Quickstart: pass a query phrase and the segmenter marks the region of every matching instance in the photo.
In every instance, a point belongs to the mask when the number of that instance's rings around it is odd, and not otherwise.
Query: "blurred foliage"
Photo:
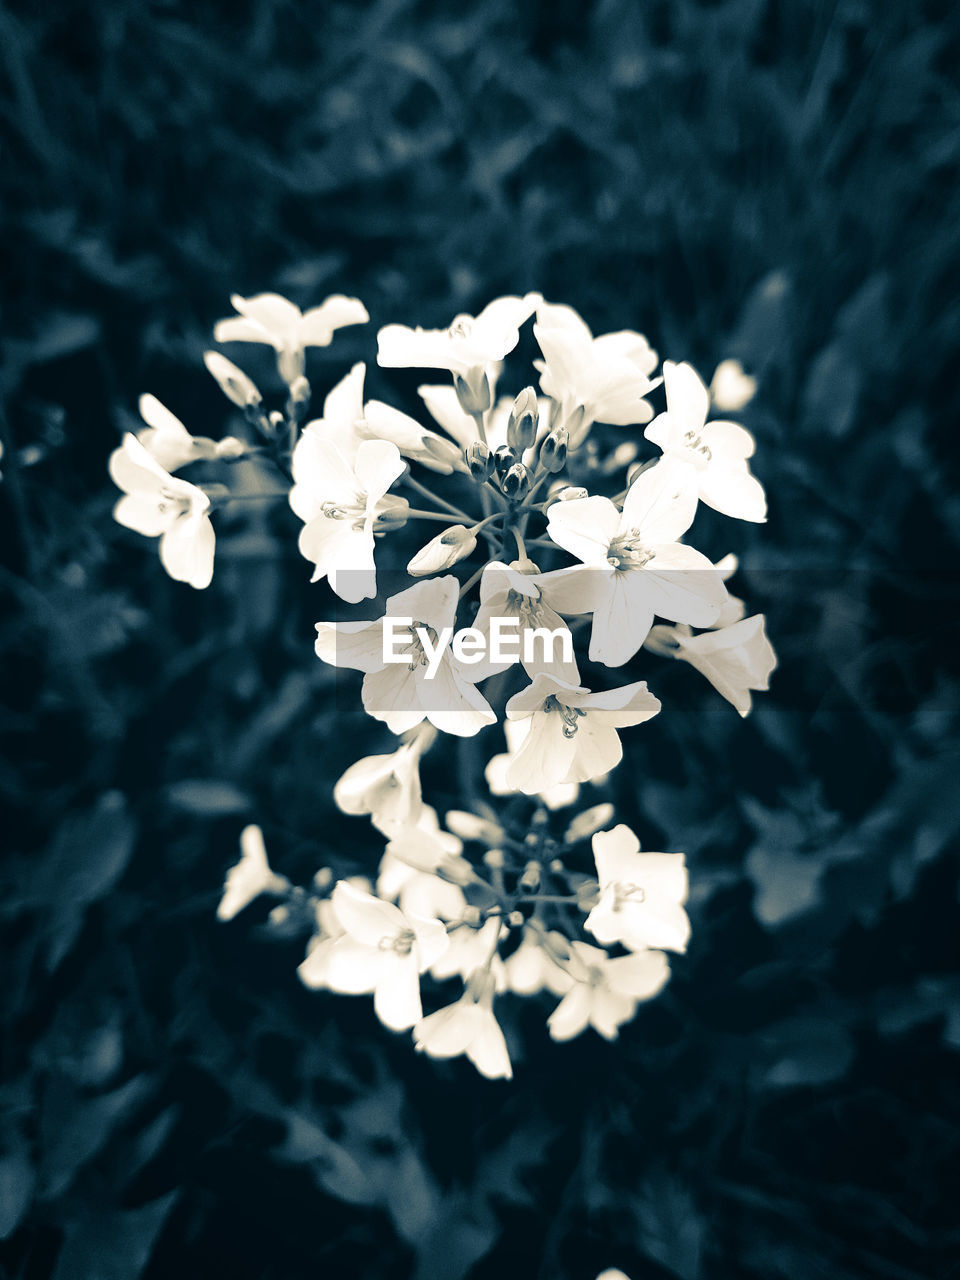
[[[3,233],[0,695],[5,846],[0,885],[4,965],[0,1222],[5,1277],[104,1280],[228,1274],[238,1279],[588,1277],[613,1264],[635,1279],[947,1277],[960,1244],[947,1176],[960,1141],[957,939],[958,422],[960,30],[954,5],[756,0],[373,2],[58,0],[39,6],[12,0],[0,11]],[[278,289],[306,306],[337,290],[361,296],[373,319],[309,358],[318,392],[372,352],[375,327],[393,321],[439,325],[503,292],[533,289],[577,307],[596,331],[638,327],[666,355],[703,369],[736,355],[761,381],[744,420],[758,438],[756,468],[772,500],[769,525],[730,533],[744,565],[737,589],[766,614],[783,665],[747,723],[680,666],[644,668],[666,708],[614,775],[621,813],[650,847],[685,848],[692,870],[694,941],[669,987],[611,1047],[592,1037],[558,1048],[529,1000],[506,1013],[517,1078],[506,1088],[477,1078],[468,1065],[426,1062],[376,1025],[368,1002],[309,995],[297,983],[297,947],[213,914],[244,821],[261,821],[276,868],[306,877],[333,851],[374,866],[374,833],[333,810],[330,787],[346,761],[374,747],[370,726],[311,654],[312,625],[330,601],[297,558],[290,512],[233,517],[221,531],[215,585],[201,595],[165,580],[152,549],[114,525],[104,462],[144,391],[153,391],[198,433],[218,435],[229,415],[199,358],[230,293]],[[385,378],[371,367],[370,393],[409,406],[417,375]],[[428,758],[426,787],[442,807],[458,800],[442,761]]]

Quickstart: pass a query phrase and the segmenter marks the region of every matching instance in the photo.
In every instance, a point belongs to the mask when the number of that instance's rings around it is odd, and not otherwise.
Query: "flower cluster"
[[[119,524],[159,540],[161,562],[171,577],[203,589],[213,577],[215,509],[246,498],[221,480],[241,458],[283,482],[255,495],[284,497],[299,522],[299,548],[311,575],[347,605],[367,604],[367,617],[318,621],[315,648],[320,661],[362,674],[358,693],[367,714],[397,739],[394,749],[357,760],[341,776],[333,796],[344,813],[368,817],[385,841],[379,867],[323,867],[306,888],[272,872],[258,828],[244,830],[241,861],[230,871],[219,915],[226,920],[263,893],[278,898],[270,924],[308,938],[300,978],[313,989],[372,996],[377,1018],[433,1058],[464,1056],[491,1079],[511,1076],[511,1056],[495,1010],[504,995],[549,995],[548,1033],[559,1042],[592,1028],[609,1040],[669,979],[668,953],[685,951],[690,933],[684,854],[645,851],[607,802],[562,819],[587,783],[599,789],[623,756],[622,733],[657,716],[662,705],[645,683],[619,672],[643,653],[681,660],[699,671],[743,716],[777,664],[763,621],[727,590],[736,557],[714,561],[688,541],[700,505],[754,524],[766,520],[765,492],[749,466],[755,440],[742,425],[710,416],[745,406],[756,385],[733,360],[720,363],[710,390],[689,364],[663,361],[639,332],[594,335],[576,312],[533,295],[503,297],[439,330],[389,324],[379,331],[377,361],[382,368],[423,368],[448,376],[419,388],[420,410],[412,414],[365,396],[365,365],[357,364],[329,392],[312,420],[304,349],[330,343],[337,329],[369,319],[360,301],[338,295],[305,313],[276,294],[232,300],[237,315],[215,325],[217,342],[270,344],[286,389],[284,407],[268,411],[257,385],[220,352],[207,352],[206,367],[247,424],[222,441],[194,436],[152,396],[140,400],[145,429],[125,437],[109,467],[123,494],[114,511]],[[502,733],[482,758],[488,797],[447,813],[443,824],[421,793],[420,762],[439,739],[488,739]],[[502,395],[500,380],[531,319],[540,384]],[[403,588],[388,594],[384,585],[407,562]],[[435,527],[426,542],[410,541],[418,521]],[[178,474],[195,463],[203,469],[196,484]]]

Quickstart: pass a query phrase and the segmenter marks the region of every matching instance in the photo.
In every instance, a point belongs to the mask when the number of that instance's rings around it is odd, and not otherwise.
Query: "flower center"
[[[521,626],[534,628],[544,623],[543,606],[539,600],[521,593],[511,588],[507,593],[505,604],[507,612],[515,614],[519,618]]]
[[[161,489],[157,506],[158,512],[162,515],[173,513],[180,515],[189,511],[191,505],[190,498],[167,489]]]
[[[708,446],[703,443],[700,433],[692,429],[684,433],[683,439],[684,447],[692,453],[698,456],[696,460],[701,467],[711,460],[712,452]]]
[[[430,664],[417,629],[421,629],[429,638],[431,647],[435,652],[438,638],[435,629],[421,621],[415,620],[410,624],[409,635],[409,641],[404,647],[401,643],[395,651],[407,655],[409,668],[426,667]],[[399,642],[402,638],[402,632],[396,636]]]
[[[654,557],[654,552],[643,545],[640,539],[640,531],[636,528],[632,528],[610,541],[607,552],[607,562],[612,568],[625,571],[643,569]]]
[[[631,883],[618,882],[613,886],[614,892],[613,911],[620,911],[627,903],[643,903],[645,899],[645,891],[641,886]]]
[[[471,317],[466,315],[460,315],[454,319],[448,330],[449,336],[455,339],[469,339],[472,329],[473,321]]]
[[[404,929],[394,936],[387,935],[379,940],[378,949],[384,951],[391,951],[402,956],[410,955],[416,940],[416,936],[412,929]]]
[[[548,714],[557,711],[563,722],[562,735],[568,739],[573,738],[577,733],[579,726],[579,718],[586,715],[586,711],[581,708],[567,705],[559,701],[555,695],[549,695],[544,701],[542,709]]]

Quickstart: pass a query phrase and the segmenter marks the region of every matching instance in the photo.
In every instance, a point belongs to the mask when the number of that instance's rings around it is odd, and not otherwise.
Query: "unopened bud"
[[[471,369],[466,378],[458,373],[454,373],[454,385],[460,405],[464,412],[471,415],[483,413],[490,408],[492,398],[489,380],[483,368]]]
[[[397,495],[387,494],[378,503],[375,513],[375,531],[379,532],[401,528],[406,524],[409,516],[409,504],[407,500]]]
[[[521,463],[517,463],[510,467],[501,482],[502,491],[511,501],[522,501],[528,492],[530,487],[529,475],[525,466]]]
[[[436,536],[417,552],[407,565],[407,572],[413,576],[424,576],[446,569],[472,553],[477,544],[476,536],[472,531],[461,525],[453,525]]]
[[[531,447],[535,442],[539,421],[539,407],[534,389],[528,386],[519,393],[514,402],[509,416],[507,428],[507,443],[520,453]]]
[[[483,857],[484,864],[491,870],[501,870],[504,866],[504,855],[502,849],[497,848],[493,848],[487,850]]]
[[[565,428],[560,428],[549,433],[544,439],[541,446],[539,457],[541,465],[549,472],[556,473],[562,470],[566,461],[568,447],[569,435]]]
[[[481,441],[474,441],[464,450],[464,456],[472,478],[476,482],[482,484],[491,476],[495,468],[495,459],[487,445]]]
[[[214,377],[224,394],[238,407],[242,409],[259,406],[261,402],[261,395],[253,381],[240,369],[220,353],[215,351],[206,351],[204,355],[204,362],[210,374]]]
[[[541,879],[541,867],[538,861],[529,861],[526,866],[523,873],[520,878],[518,887],[525,893],[533,893],[539,888]]]
[[[494,457],[496,472],[498,477],[502,478],[510,468],[512,466],[520,461],[519,456],[515,450],[508,445],[500,445],[495,452]]]
[[[295,420],[300,421],[306,416],[311,396],[311,389],[310,384],[306,377],[301,374],[289,385],[289,400],[288,411]]]
[[[588,490],[581,486],[566,486],[558,491],[555,495],[556,500],[564,502],[578,500],[588,497]]]
[[[565,842],[571,844],[591,836],[608,825],[614,816],[614,806],[609,803],[600,803],[580,813],[569,825],[564,835]]]
[[[489,845],[495,845],[503,836],[503,830],[497,823],[468,811],[453,810],[446,813],[445,824],[447,829],[462,839],[480,841]]]
[[[462,923],[475,927],[479,926],[481,922],[481,913],[478,907],[471,905],[467,905],[463,910],[461,919]]]
[[[506,922],[510,928],[520,928],[524,923],[524,917],[521,911],[512,911],[506,918]]]
[[[333,882],[334,876],[331,867],[321,867],[315,874],[313,878],[313,886],[317,891],[324,892]]]
[[[220,460],[231,461],[236,460],[244,456],[247,451],[247,445],[237,437],[229,436],[216,443],[215,457]]]

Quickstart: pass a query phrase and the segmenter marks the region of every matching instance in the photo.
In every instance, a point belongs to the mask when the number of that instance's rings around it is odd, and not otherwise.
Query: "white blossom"
[[[507,768],[507,782],[527,794],[535,794],[563,782],[584,782],[606,773],[620,762],[623,753],[617,729],[646,721],[659,712],[661,703],[648,691],[644,681],[601,692],[566,684],[548,675],[540,673],[528,687],[512,697],[506,704],[506,714],[510,720],[531,719],[530,730]]]
[[[397,901],[404,912],[440,918],[446,921],[461,919],[467,903],[460,885],[473,877],[470,865],[462,856],[462,843],[458,837],[440,828],[436,812],[431,806],[424,805],[417,823],[385,824],[389,840],[380,864],[376,891],[381,897]]]
[[[239,315],[221,320],[215,325],[214,338],[219,344],[237,341],[269,344],[276,350],[279,374],[289,385],[304,374],[304,349],[308,346],[328,346],[336,330],[342,327],[368,322],[369,315],[359,299],[336,295],[330,296],[319,306],[302,313],[299,307],[276,293],[263,293],[250,298],[232,295],[231,302]]]
[[[496,723],[496,715],[469,679],[469,668],[458,663],[449,645],[442,651],[432,679],[427,679],[428,659],[417,633],[418,626],[426,632],[435,647],[441,634],[454,628],[460,584],[453,575],[418,583],[387,600],[385,614],[371,622],[317,623],[316,655],[332,665],[349,667],[364,673],[361,696],[365,710],[398,734],[427,719],[441,731],[460,736],[472,736],[487,724]],[[402,663],[388,663],[385,659],[385,622],[404,618],[413,619]]]
[[[153,395],[145,394],[139,398],[139,412],[147,426],[136,433],[136,438],[161,468],[171,473],[195,461],[215,459],[220,455],[220,445],[210,438],[193,436],[178,418]]]
[[[643,434],[667,454],[688,464],[694,471],[700,500],[723,514],[754,522],[766,521],[766,500],[762,484],[750,473],[748,461],[756,446],[752,435],[739,424],[725,421],[708,422],[709,392],[696,372],[689,364],[664,361],[663,372],[667,410],[652,421]]]
[[[395,444],[403,456],[441,474],[450,474],[454,471],[466,472],[467,468],[460,447],[454,442],[423,426],[412,417],[380,401],[372,400],[365,405],[363,420],[357,426],[364,438],[385,439]],[[451,387],[450,394],[457,395]]]
[[[334,800],[343,812],[353,815],[369,814],[374,825],[382,831],[386,823],[416,823],[423,808],[419,772],[420,758],[432,743],[437,732],[431,725],[424,723],[409,731],[400,746],[394,752],[361,758],[346,770],[334,787]]]
[[[571,973],[575,980],[547,1021],[550,1034],[555,1041],[569,1041],[591,1026],[607,1040],[617,1039],[620,1026],[632,1019],[639,1003],[658,994],[669,978],[669,966],[664,952],[651,950],[611,959],[606,952],[583,942],[573,941],[571,947]]]
[[[336,445],[318,435],[303,435],[293,453],[292,467],[295,483],[288,496],[292,509],[305,523],[298,542],[301,553],[315,565],[312,582],[326,577],[336,594],[352,604],[377,595],[374,557],[375,531],[379,517],[407,506],[405,499],[385,498],[388,490],[404,471],[405,465],[395,445],[381,441],[361,441],[352,459],[345,458]]]
[[[690,933],[689,920],[683,906],[688,894],[688,880],[683,853],[640,852],[637,836],[623,823],[611,830],[594,834],[592,843],[600,887],[600,899],[587,918],[584,925],[603,944],[618,942],[634,952],[652,948],[685,951]]]
[[[519,751],[530,730],[533,718],[518,720],[505,719],[502,725],[508,751],[492,756],[485,768],[485,779],[491,794],[498,796],[516,794],[519,788],[511,783],[511,767],[514,758]],[[562,782],[546,788],[537,794],[537,799],[549,809],[554,810],[564,808],[574,803],[579,795],[580,786],[579,782]],[[598,782],[602,780],[602,776],[593,781]]]
[[[411,1028],[422,1017],[419,977],[447,947],[447,933],[442,921],[406,914],[398,907],[340,881],[335,888],[331,900],[344,934],[316,944],[299,967],[299,975],[307,986],[325,988],[345,994],[374,994],[374,1010],[382,1023],[394,1031]]]
[[[541,390],[561,406],[558,424],[567,426],[570,433],[570,448],[576,448],[580,444],[594,421],[616,425],[648,423],[654,411],[644,398],[657,384],[649,379],[657,363],[657,355],[642,335],[631,331],[619,331],[594,338],[589,328],[573,309],[564,305],[540,303],[534,328],[544,359],[534,362],[541,374]]]
[[[747,717],[752,707],[751,690],[762,691],[769,689],[770,676],[777,666],[776,654],[765,632],[765,617],[759,614],[695,635],[686,627],[655,627],[651,634],[652,646],[690,664],[709,680],[722,696],[733,705],[742,717]]]
[[[520,946],[504,961],[508,990],[520,995],[534,995],[545,989],[556,995],[564,995],[573,984],[573,980],[567,971],[559,965],[553,954],[564,955],[568,954],[568,942],[562,935],[552,930],[544,936],[540,929],[526,925],[524,929]]]
[[[509,296],[496,299],[487,305],[478,316],[458,315],[447,329],[427,330],[391,323],[378,333],[378,363],[384,367],[428,368],[444,369],[467,378],[472,372],[503,360],[519,341],[519,327],[533,314],[542,298],[536,293],[521,297]]]
[[[503,962],[497,950],[503,927],[499,918],[491,917],[482,923],[472,923],[468,920],[450,928],[448,949],[431,965],[431,976],[440,981],[456,976],[468,979],[479,970],[489,971],[493,976],[494,985],[499,990],[506,990],[506,976]]]
[[[739,360],[733,359],[724,359],[716,368],[710,386],[710,398],[714,407],[721,412],[737,412],[748,404],[753,398],[757,389],[757,379],[745,373]]]
[[[605,497],[596,496],[552,505],[548,510],[548,532],[553,540],[581,560],[582,565],[542,575],[537,579],[546,600],[561,612],[593,613],[589,658],[610,666],[621,666],[637,652],[651,629],[655,615],[700,626],[709,626],[717,619],[727,594],[722,577],[705,555],[678,541],[692,523],[698,503],[691,468],[667,459],[641,473],[626,492],[622,513]]]
[[[111,455],[109,466],[111,477],[125,495],[114,507],[114,518],[122,525],[148,537],[159,537],[160,560],[171,579],[188,583],[198,589],[206,588],[212,579],[215,547],[215,534],[208,515],[211,500],[200,488],[168,473],[133,435],[127,434],[120,448]]]
[[[407,566],[407,571],[412,577],[426,576],[449,568],[472,553],[477,544],[476,533],[462,525],[451,525],[429,541],[412,557]]]
[[[207,369],[217,382],[221,389],[230,401],[242,410],[260,404],[261,396],[255,384],[244,372],[220,353],[212,350],[204,353],[204,362]]]
[[[493,1079],[512,1079],[512,1068],[505,1040],[492,1008],[494,990],[492,982],[480,975],[468,985],[459,1001],[429,1015],[418,1023],[413,1032],[416,1049],[436,1058],[451,1058],[465,1054],[483,1076]]]
[[[269,865],[261,829],[252,823],[244,828],[240,836],[240,861],[228,870],[223,894],[217,910],[217,918],[222,921],[229,921],[262,894],[285,895],[291,886],[288,879],[273,872]]]
[[[472,625],[485,637],[486,652],[480,662],[471,665],[472,679],[478,682],[509,668],[511,661],[495,662],[490,655],[491,621],[495,619],[517,618],[518,628],[510,633],[511,646],[516,635],[522,665],[531,679],[542,671],[572,684],[579,684],[579,672],[574,656],[565,661],[559,639],[561,632],[571,636],[563,620],[544,600],[535,575],[523,571],[519,560],[509,565],[499,561],[490,561],[484,568],[480,583],[480,606]],[[537,630],[548,634],[544,636],[533,635]],[[573,655],[573,643],[570,637],[569,648]],[[527,641],[533,642],[529,655]]]

